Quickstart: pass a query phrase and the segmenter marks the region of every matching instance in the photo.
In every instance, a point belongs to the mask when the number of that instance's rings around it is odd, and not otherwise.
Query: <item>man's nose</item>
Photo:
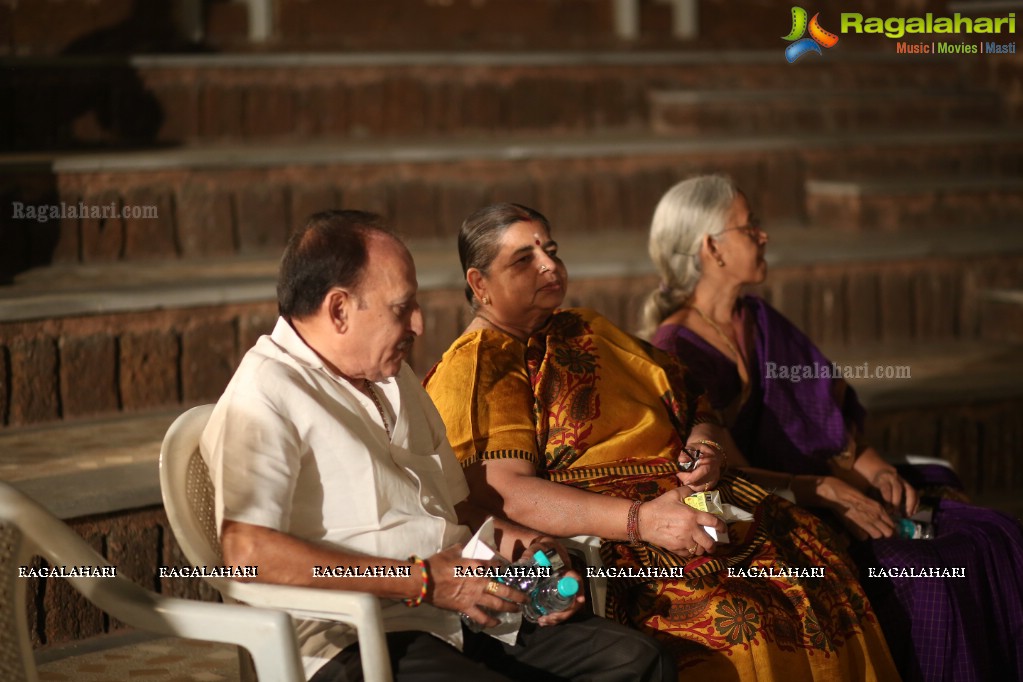
[[[424,319],[421,308],[417,306],[413,312],[410,321],[410,331],[417,336],[422,336],[424,332]]]

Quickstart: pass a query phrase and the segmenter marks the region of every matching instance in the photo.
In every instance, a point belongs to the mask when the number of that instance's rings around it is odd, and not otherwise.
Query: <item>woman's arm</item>
[[[538,478],[532,463],[525,460],[502,459],[473,464],[466,471],[473,501],[518,523],[555,536],[564,537],[585,534],[619,540],[628,540],[627,523],[632,501],[598,494]],[[686,488],[678,488],[639,506],[639,534],[642,539],[683,555],[695,546],[695,554],[713,550],[714,541],[701,526],[713,526],[722,533],[726,531],[724,523],[711,514],[698,511],[685,504],[682,498],[692,492]]]

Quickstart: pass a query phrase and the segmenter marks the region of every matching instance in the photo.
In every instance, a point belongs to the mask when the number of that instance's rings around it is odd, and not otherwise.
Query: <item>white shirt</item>
[[[453,544],[468,541],[470,529],[457,523],[454,506],[469,495],[464,476],[448,443],[441,418],[411,369],[404,363],[396,378],[372,384],[394,427],[390,440],[375,403],[343,378],[332,372],[284,319],[279,319],[271,336],[263,336],[246,355],[215,408],[201,440],[201,452],[209,467],[216,490],[216,517],[218,530],[224,518],[266,527],[312,542],[332,544],[348,552],[406,560],[412,553],[426,558]],[[387,631],[417,630],[430,632],[461,648],[460,616],[425,603],[410,609],[397,600],[380,600]],[[307,677],[357,638],[346,624],[319,621],[296,621]]]

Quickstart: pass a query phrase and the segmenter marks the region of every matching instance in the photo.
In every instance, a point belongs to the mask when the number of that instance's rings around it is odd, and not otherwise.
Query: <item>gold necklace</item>
[[[386,433],[389,440],[392,434],[387,415],[383,406],[378,397],[375,389],[372,384],[368,379],[364,379],[364,391],[370,398],[377,410],[380,416]]]
[[[736,345],[716,322],[694,305],[686,306],[695,311],[699,317],[703,320],[719,335],[726,345],[729,350],[734,356],[737,369],[744,383],[748,383],[748,375],[744,357],[739,351]]]

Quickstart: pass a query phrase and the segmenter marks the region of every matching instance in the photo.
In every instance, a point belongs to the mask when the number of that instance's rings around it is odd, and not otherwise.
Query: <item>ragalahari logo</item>
[[[802,7],[792,7],[792,25],[791,32],[782,39],[792,42],[785,50],[785,55],[788,62],[792,63],[808,52],[815,52],[822,55],[821,47],[832,48],[839,40],[838,36],[822,28],[818,22],[819,13],[815,14],[809,22],[807,21],[808,13]],[[810,37],[802,37],[808,29]]]

